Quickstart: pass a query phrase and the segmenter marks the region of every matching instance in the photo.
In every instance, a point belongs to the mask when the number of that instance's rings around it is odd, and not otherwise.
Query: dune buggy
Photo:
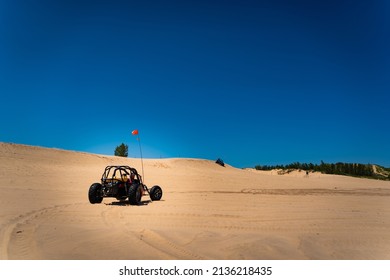
[[[136,169],[128,166],[107,166],[104,171],[101,178],[101,183],[93,183],[90,187],[88,193],[88,197],[91,204],[101,203],[104,197],[112,197],[122,201],[128,200],[131,205],[138,205],[141,203],[141,199],[143,195],[149,194],[151,200],[154,201],[162,199],[162,190],[158,185],[154,186],[149,190],[146,185],[143,185],[142,178],[138,173]]]

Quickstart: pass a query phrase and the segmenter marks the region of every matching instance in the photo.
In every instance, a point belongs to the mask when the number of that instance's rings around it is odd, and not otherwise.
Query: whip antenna
[[[136,135],[137,137],[137,139],[139,143],[140,152],[141,158],[142,174],[143,181],[145,181],[144,175],[144,171],[143,160],[142,151],[140,139],[138,130],[137,129],[132,131],[132,135]]]

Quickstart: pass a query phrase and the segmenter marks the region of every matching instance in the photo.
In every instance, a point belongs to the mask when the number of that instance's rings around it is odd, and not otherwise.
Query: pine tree
[[[116,147],[115,152],[115,156],[128,157],[128,145],[125,145],[123,142],[122,144]]]

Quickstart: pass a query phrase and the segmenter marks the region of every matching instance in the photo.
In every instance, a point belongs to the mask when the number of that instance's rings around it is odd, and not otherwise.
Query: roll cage
[[[136,169],[129,166],[107,166],[104,171],[101,178],[101,181],[103,185],[106,183],[110,182],[117,181],[127,182],[128,180],[133,181],[137,181],[142,184],[142,179],[141,175],[139,175]]]

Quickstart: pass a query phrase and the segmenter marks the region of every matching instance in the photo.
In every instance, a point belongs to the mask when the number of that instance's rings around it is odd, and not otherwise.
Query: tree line
[[[315,171],[320,172],[326,174],[330,174],[343,175],[365,177],[377,177],[377,175],[374,171],[372,164],[350,163],[345,163],[341,162],[335,163],[326,163],[322,161],[320,164],[307,163],[303,163],[297,162],[285,165],[259,165],[255,166],[255,170],[265,170],[280,169],[284,170],[295,169],[309,171]],[[389,176],[385,179],[390,179],[390,174]],[[381,167],[385,170],[389,169]]]

